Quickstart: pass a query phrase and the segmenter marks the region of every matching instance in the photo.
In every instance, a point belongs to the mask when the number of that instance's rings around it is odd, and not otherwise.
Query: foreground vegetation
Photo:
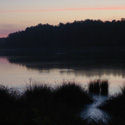
[[[11,125],[9,124],[18,125],[46,125],[76,125],[76,124],[80,125],[84,125],[86,123],[80,117],[80,111],[83,110],[85,105],[92,102],[92,97],[88,96],[87,92],[78,86],[74,84],[69,83],[68,85],[63,85],[54,89],[52,89],[46,86],[36,86],[27,88],[27,90],[21,95],[17,95],[19,94],[6,88],[2,86],[0,88],[0,124],[6,124]]]
[[[80,116],[81,111],[85,109],[87,104],[93,103],[92,94],[100,95],[104,96],[108,96],[108,81],[106,81],[97,80],[89,83],[89,87],[87,92],[82,88],[74,83],[70,83],[64,84],[55,88],[51,88],[46,86],[40,85],[42,86],[30,86],[21,94],[20,94],[12,89],[8,89],[7,87],[1,86],[0,87],[0,124],[5,125],[3,124],[12,125],[44,125],[104,125],[101,121],[97,123],[97,122],[93,120],[93,121],[89,122],[85,120],[83,120]],[[102,105],[99,108],[106,111],[110,114],[111,118],[111,122],[110,120],[107,125],[124,125],[125,123],[125,119],[124,121],[125,115],[125,87],[123,90],[122,88],[122,93],[114,97],[110,97],[108,101],[107,101]]]
[[[114,96],[115,97],[110,97],[110,99],[102,106],[100,108],[107,111],[108,112],[112,115],[112,125],[125,125],[125,88],[122,88],[124,89],[120,89],[123,91],[119,94]]]
[[[94,80],[96,81],[92,81],[89,83],[89,87],[88,90],[89,88],[89,93],[99,95],[108,96],[108,90],[109,86],[108,85],[108,81],[106,80]]]

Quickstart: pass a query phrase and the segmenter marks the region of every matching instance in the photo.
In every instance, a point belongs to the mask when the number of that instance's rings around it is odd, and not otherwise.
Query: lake
[[[71,61],[66,66],[64,62],[60,63],[61,62],[51,62],[31,61],[24,61],[20,59],[22,58],[12,57],[13,58],[7,57],[0,57],[0,84],[3,85],[7,86],[11,88],[15,88],[21,90],[22,90],[29,85],[34,84],[46,84],[53,87],[63,84],[64,80],[66,83],[70,81],[75,82],[86,89],[88,88],[88,85],[90,81],[98,79],[107,80],[109,81],[109,94],[112,95],[120,92],[121,88],[125,86],[125,69],[123,66],[105,65],[100,66],[96,65],[96,66],[91,64],[87,65],[83,64],[72,65]]]

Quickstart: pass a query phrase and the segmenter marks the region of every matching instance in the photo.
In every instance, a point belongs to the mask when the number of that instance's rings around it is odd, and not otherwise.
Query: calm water
[[[114,67],[97,67],[99,66],[93,67],[90,66],[86,67],[78,68],[77,66],[74,68],[62,66],[60,67],[58,63],[51,65],[50,64],[47,68],[47,63],[36,62],[28,63],[23,63],[22,61],[17,63],[10,61],[5,57],[1,57],[0,60],[0,84],[15,88],[20,89],[24,88],[30,84],[47,84],[53,86],[59,85],[62,84],[63,81],[74,81],[81,85],[83,87],[87,89],[89,81],[97,79],[105,79],[109,81],[109,93],[110,95],[121,92],[120,91],[120,88],[124,86],[125,84],[125,70],[124,68]]]

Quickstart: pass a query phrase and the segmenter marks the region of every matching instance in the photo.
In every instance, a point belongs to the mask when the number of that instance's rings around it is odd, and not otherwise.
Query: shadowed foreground
[[[81,114],[81,116],[84,120],[88,121],[88,124],[92,124],[94,123],[98,124],[100,123],[101,125],[105,124],[103,125],[108,125],[108,124],[110,120],[110,115],[106,112],[100,109],[99,107],[105,103],[105,102],[108,98],[108,92],[109,84],[107,80],[93,80],[95,81],[91,81],[89,84],[88,90],[90,95],[91,95],[93,99],[93,103],[86,105],[86,107]]]
[[[91,81],[89,84],[89,93],[99,95],[108,96],[108,90],[109,86],[108,85],[108,81],[106,80],[94,80],[96,81]]]
[[[86,104],[88,104],[92,102],[92,100],[84,90],[78,86],[70,83],[66,85],[65,84],[55,89],[52,89],[46,86],[35,86],[27,88],[27,90],[21,95],[17,95],[19,94],[6,88],[2,86],[0,88],[0,124],[26,125],[71,125],[83,125],[86,123],[80,118],[79,114]]]
[[[125,125],[125,88],[123,88],[121,92],[121,94],[119,94],[113,97],[109,97],[111,98],[102,106],[100,108],[109,112],[112,116],[112,121],[111,125],[119,125],[117,124],[121,125]]]
[[[108,101],[106,101],[108,96],[108,81],[104,81],[96,80],[97,81],[90,82],[88,90],[88,92],[83,89],[79,86],[74,83],[66,83],[53,89],[49,87],[41,85],[42,86],[30,86],[21,94],[18,93],[14,91],[3,86],[0,86],[0,124],[3,125],[5,124],[10,125],[44,125],[119,125],[124,125],[125,123],[125,115],[124,117],[125,111],[125,88],[123,89],[121,94],[114,97],[110,97]],[[106,112],[108,112],[111,117],[110,121],[107,120],[105,123],[107,116]],[[83,117],[81,117],[80,113],[83,113]],[[92,99],[93,96],[97,98]],[[99,117],[104,116],[103,119]],[[98,114],[94,115],[94,114],[98,112]],[[107,97],[104,99],[102,98]],[[95,120],[97,119],[98,121]]]

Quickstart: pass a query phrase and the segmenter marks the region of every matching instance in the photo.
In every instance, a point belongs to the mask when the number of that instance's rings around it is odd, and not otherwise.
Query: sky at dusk
[[[47,23],[51,24],[56,25],[61,22],[65,23],[68,22],[72,22],[75,20],[95,19],[108,20],[118,19],[123,18],[125,17],[125,0],[0,0],[0,37],[6,37],[9,33],[21,30],[24,30],[26,27],[36,25],[40,23],[44,23],[43,24]]]

